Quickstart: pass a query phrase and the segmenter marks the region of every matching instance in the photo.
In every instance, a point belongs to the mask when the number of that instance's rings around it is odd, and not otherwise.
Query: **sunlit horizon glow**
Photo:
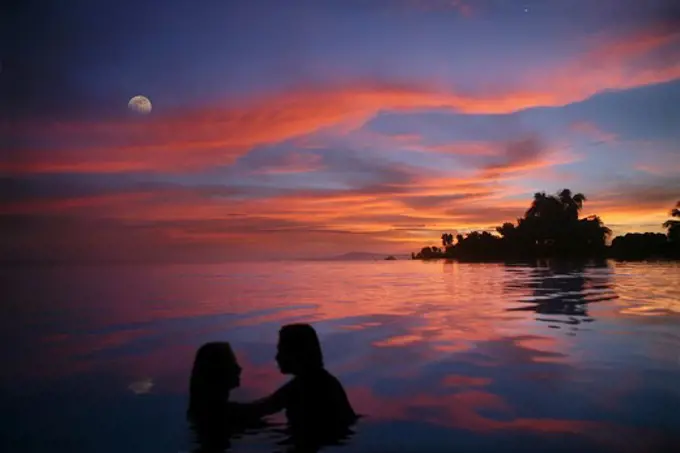
[[[138,38],[99,21],[134,16],[132,10],[157,8],[147,0],[115,6],[80,5],[53,12],[56,25],[42,23],[19,9],[12,25],[23,58],[3,57],[0,115],[1,255],[8,260],[205,261],[326,257],[354,251],[400,254],[438,243],[441,233],[488,229],[523,215],[536,191],[556,192],[564,187],[587,194],[583,215],[598,214],[616,235],[636,231],[660,232],[680,194],[680,12],[665,1],[573,1],[567,10],[559,1],[513,6],[501,1],[379,0],[373,3],[292,1],[286,7],[262,1],[187,9],[170,0],[163,15],[149,14]],[[155,102],[148,115],[129,115],[126,102],[141,91]],[[75,45],[61,47],[51,38],[58,32]],[[41,39],[21,40],[26,33],[39,34]]]

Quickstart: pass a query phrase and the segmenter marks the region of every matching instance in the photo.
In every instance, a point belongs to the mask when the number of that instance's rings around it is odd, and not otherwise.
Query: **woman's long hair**
[[[190,417],[209,411],[215,410],[228,401],[230,390],[238,385],[238,373],[240,369],[230,344],[226,342],[209,342],[200,347],[196,353],[191,374],[189,391],[190,397],[188,413]]]

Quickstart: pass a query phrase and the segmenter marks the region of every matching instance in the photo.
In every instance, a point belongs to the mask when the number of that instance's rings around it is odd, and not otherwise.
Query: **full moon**
[[[150,101],[147,97],[140,95],[136,95],[129,100],[128,104],[128,108],[133,111],[143,114],[147,114],[151,112],[152,108],[152,105]]]

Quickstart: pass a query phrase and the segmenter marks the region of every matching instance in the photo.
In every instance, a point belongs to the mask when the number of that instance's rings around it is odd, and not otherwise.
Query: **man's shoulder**
[[[342,386],[339,379],[334,375],[327,370],[323,368],[324,377],[327,381],[335,385],[342,387]]]
[[[342,384],[340,382],[335,376],[324,368],[322,368],[312,373],[296,376],[287,384],[290,391],[304,390],[305,392],[312,391],[327,393],[336,393],[343,390]]]

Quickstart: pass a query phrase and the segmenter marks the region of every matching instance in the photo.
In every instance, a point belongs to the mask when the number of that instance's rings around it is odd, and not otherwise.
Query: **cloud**
[[[220,259],[245,255],[262,257],[336,253],[355,248],[390,252],[409,251],[414,245],[435,242],[440,232],[481,228],[511,220],[524,212],[538,181],[546,181],[551,169],[580,159],[565,144],[528,131],[518,110],[539,106],[561,106],[607,89],[622,89],[680,77],[676,60],[655,57],[676,53],[679,36],[676,30],[662,27],[615,39],[599,36],[590,50],[555,67],[528,68],[526,79],[478,92],[443,88],[424,83],[358,82],[329,86],[318,85],[200,108],[135,117],[64,121],[28,120],[0,123],[1,148],[0,173],[10,176],[0,180],[0,214],[3,220],[3,249],[11,256],[44,256],[132,259],[137,255],[153,259]],[[676,183],[611,186],[587,202],[585,213],[596,213],[615,225],[659,223],[679,191]],[[564,127],[571,134],[609,143],[618,138],[602,122],[569,118]],[[384,112],[421,119],[413,128],[387,136],[371,128]],[[666,161],[637,162],[637,169],[661,179],[674,161],[670,153]],[[426,125],[446,127],[444,116],[454,116],[464,125],[448,134],[432,135]],[[545,111],[534,108],[531,114],[539,117]]]
[[[458,142],[435,145],[419,145],[423,148],[429,151],[440,153],[456,155],[483,156],[493,156],[497,155],[497,148],[494,142],[477,142],[472,141],[468,142]]]
[[[470,0],[407,0],[406,5],[416,10],[432,12],[438,11],[455,10],[463,16],[468,18],[474,14],[474,9]]]
[[[293,151],[282,155],[277,158],[260,163],[257,167],[253,169],[253,173],[258,174],[289,174],[304,173],[316,171],[323,169],[321,156],[316,154]]]
[[[468,202],[472,200],[479,200],[492,197],[498,193],[488,188],[486,192],[478,192],[474,193],[466,192],[454,194],[429,196],[425,195],[413,194],[401,197],[401,201],[408,206],[415,208],[432,208],[441,209],[441,208],[462,202]]]
[[[389,253],[409,252],[423,245],[437,242],[441,232],[484,228],[514,219],[522,214],[530,202],[530,193],[516,200],[509,199],[503,191],[467,192],[437,197],[421,196],[416,184],[411,190],[386,195],[357,191],[299,191],[259,198],[230,197],[226,188],[223,196],[213,196],[220,190],[197,187],[188,187],[142,192],[31,200],[3,205],[0,248],[4,259],[58,259],[68,261],[124,260],[177,261],[219,261],[227,259],[327,256],[351,250],[367,250]],[[660,225],[677,198],[677,188],[651,187],[621,196],[617,192],[588,200],[584,214],[599,213],[607,224],[649,223],[650,218]]]
[[[549,150],[538,137],[528,136],[523,139],[496,144],[493,156],[478,156],[478,169],[458,174],[450,169],[437,170],[393,160],[390,154],[339,148],[312,148],[292,152],[289,144],[260,148],[241,158],[231,167],[210,177],[225,181],[221,184],[148,182],[143,179],[109,175],[37,175],[2,179],[4,198],[0,213],[11,224],[13,219],[22,219],[24,227],[7,232],[16,244],[24,244],[36,253],[75,258],[81,254],[92,259],[107,257],[107,246],[94,243],[92,237],[103,240],[112,247],[111,256],[133,258],[138,251],[140,257],[176,259],[184,249],[188,259],[206,252],[206,260],[232,258],[251,250],[251,256],[288,256],[313,252],[314,255],[341,253],[351,247],[394,253],[406,251],[437,238],[442,230],[468,229],[498,223],[520,214],[524,207],[507,206],[506,198],[524,190],[513,186],[516,177],[559,162],[550,160]],[[295,173],[296,178],[289,181],[287,171],[299,170],[311,162],[316,170],[309,174]],[[27,239],[34,235],[42,236],[38,248]],[[72,249],[63,247],[70,242],[84,244]],[[205,181],[206,173],[197,175],[195,181]]]
[[[584,99],[606,89],[620,90],[673,80],[680,77],[680,66],[677,62],[680,55],[680,29],[677,24],[657,23],[650,27],[635,31],[627,35],[593,39],[590,50],[546,74],[536,73],[529,78],[539,86],[549,83],[554,84],[560,99],[574,98],[571,102]],[[658,54],[665,50],[664,56]]]
[[[3,261],[107,262],[112,261],[135,262],[206,262],[233,260],[268,259],[315,256],[329,256],[351,250],[360,250],[370,244],[374,250],[389,252],[395,248],[379,234],[334,230],[325,225],[315,225],[313,220],[296,222],[273,218],[253,216],[241,216],[218,219],[195,219],[161,220],[127,219],[100,217],[96,218],[61,214],[34,214],[30,215],[2,215],[0,248]]]
[[[494,218],[479,205],[494,206],[501,197],[481,181],[438,180],[433,175],[413,173],[377,160],[366,160],[374,166],[361,169],[369,172],[364,185],[360,183],[362,175],[349,178],[356,185],[343,190],[305,189],[273,190],[253,196],[248,187],[208,186],[184,186],[175,184],[139,185],[100,188],[93,195],[86,184],[49,195],[49,183],[36,188],[14,184],[13,195],[16,200],[1,204],[2,229],[4,257],[60,258],[66,260],[137,260],[197,260],[235,259],[245,255],[250,257],[319,256],[340,253],[351,249],[381,251],[388,253],[407,252],[415,245],[431,241],[441,228],[465,227],[480,219],[485,225]],[[350,159],[335,165],[337,172],[345,164],[350,172],[363,161]],[[447,197],[431,197],[426,194],[435,191],[448,193]],[[52,179],[53,187],[59,187],[59,179]],[[455,207],[455,215],[446,214]]]
[[[584,215],[598,214],[606,224],[616,225],[612,228],[615,235],[636,230],[637,231],[665,232],[661,224],[668,219],[668,212],[680,198],[680,184],[673,175],[661,177],[655,175],[651,177],[631,179],[619,179],[601,190],[597,197],[591,197],[584,206]]]
[[[644,143],[639,146],[641,156],[637,160],[639,161],[634,165],[634,169],[659,178],[663,181],[680,174],[680,150],[676,144],[672,143],[665,149],[657,144],[653,143]],[[654,152],[653,158],[650,157],[652,152]]]
[[[7,203],[0,206],[0,214],[22,214],[45,213],[54,213],[66,211],[94,211],[103,212],[120,207],[127,206],[133,202],[139,202],[151,198],[155,195],[153,192],[143,192],[139,193],[124,193],[97,195],[86,195],[68,198],[44,199],[38,199],[20,202]]]
[[[577,121],[570,124],[570,130],[575,133],[592,139],[594,144],[613,143],[617,141],[617,135],[615,134],[604,131],[594,123],[585,121]]]
[[[531,136],[520,140],[512,141],[507,143],[505,152],[498,161],[485,165],[481,173],[488,177],[497,177],[503,173],[513,172],[541,167],[545,165],[541,157],[544,153],[544,146],[538,137]]]
[[[469,114],[502,114],[539,106],[559,106],[582,100],[604,90],[629,88],[673,80],[680,77],[679,51],[680,33],[675,28],[657,26],[621,37],[600,37],[592,43],[592,50],[554,67],[526,68],[526,74],[519,81],[478,91],[464,91],[433,86],[426,83],[358,82],[329,86],[313,86],[214,107],[152,115],[148,118],[119,118],[104,122],[56,122],[38,121],[10,122],[0,127],[10,146],[3,151],[0,172],[16,174],[29,173],[82,173],[194,171],[216,165],[228,165],[257,146],[277,143],[325,129],[336,128],[341,132],[355,128],[382,111],[442,109]],[[664,59],[653,54],[664,51]]]
[[[251,257],[322,256],[354,249],[393,253],[405,252],[436,241],[442,231],[485,229],[523,215],[533,192],[544,188],[522,183],[526,178],[537,179],[548,170],[573,159],[536,135],[530,134],[515,139],[488,144],[494,152],[464,156],[474,161],[469,171],[455,168],[433,169],[393,160],[393,155],[377,152],[360,152],[353,149],[312,147],[297,151],[288,144],[259,148],[220,173],[201,173],[184,183],[144,182],[146,178],[131,178],[120,175],[37,175],[1,179],[0,214],[9,226],[5,232],[7,256],[19,256],[21,244],[29,249],[28,256],[50,256],[131,259],[138,255],[147,259],[196,260],[205,253],[205,260],[233,259],[245,254]],[[606,222],[625,223],[624,214],[630,212],[629,205],[646,214],[644,224],[660,215],[649,202],[667,199],[678,189],[671,184],[637,189],[644,195],[637,197],[621,184],[586,202],[586,214],[599,213]],[[312,173],[295,173],[296,179],[287,179],[291,174],[275,170],[299,168],[311,162],[317,169]],[[210,184],[207,178],[222,182]],[[39,235],[40,241],[29,240]]]

